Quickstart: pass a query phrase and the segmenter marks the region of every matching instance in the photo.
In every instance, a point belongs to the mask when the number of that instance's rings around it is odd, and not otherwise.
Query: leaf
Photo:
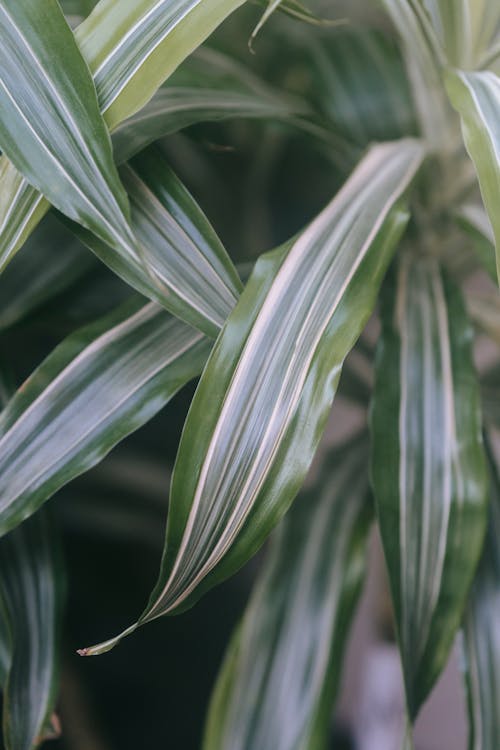
[[[410,718],[414,719],[446,663],[461,617],[482,544],[485,523],[487,482],[482,444],[479,393],[471,355],[471,332],[459,292],[443,274],[435,260],[413,257],[408,252],[399,264],[396,275],[383,291],[383,329],[376,362],[376,381],[371,421],[373,438],[372,475],[380,527],[391,587]]]
[[[207,365],[188,414],[173,474],[165,550],[159,580],[139,623],[187,608],[207,589],[235,572],[257,549],[290,504],[301,485],[315,451],[332,402],[344,358],[354,344],[374,306],[379,284],[408,217],[397,205],[423,159],[423,149],[417,141],[410,140],[374,147],[360,164],[342,190],[298,238],[260,259],[237,305],[226,324]],[[81,653],[94,654],[113,648],[122,635]]]
[[[349,626],[361,589],[365,568],[366,537],[372,513],[368,498],[367,454],[359,440],[330,454],[324,462],[318,484],[298,499],[278,530],[241,623],[231,641],[213,693],[207,721],[203,746],[204,750],[257,750],[268,746],[278,750],[315,750],[326,746]]]
[[[0,331],[17,324],[42,305],[64,291],[83,276],[95,263],[91,255],[83,249],[71,233],[67,232],[59,222],[49,215],[31,237],[27,241],[26,245],[0,277]]]
[[[391,19],[402,40],[408,76],[413,90],[413,97],[419,118],[421,131],[428,143],[436,150],[448,150],[453,134],[453,121],[450,121],[450,111],[442,85],[441,69],[444,62],[441,46],[434,30],[421,4],[421,0],[382,0],[383,5]]]
[[[481,330],[500,346],[500,299],[498,292],[494,293],[471,293],[467,300],[468,310],[471,318]]]
[[[17,392],[0,416],[0,534],[4,534],[22,521],[63,485],[101,460],[113,446],[156,414],[182,386],[201,372],[211,345],[201,334],[169,316],[154,304],[142,305],[134,300],[103,319],[71,335],[56,348]]]
[[[474,72],[452,71],[447,74],[446,84],[451,103],[460,114],[464,139],[467,150],[473,161],[478,177],[483,201],[492,225],[495,238],[497,261],[497,273],[500,279],[500,215],[498,211],[498,200],[500,192],[500,129],[498,124],[500,116],[500,79],[491,72]]]
[[[28,750],[38,747],[46,733],[51,719],[58,692],[58,648],[60,641],[62,606],[65,593],[65,579],[58,538],[45,513],[41,512],[24,523],[0,541],[0,611],[7,642],[7,670],[3,701],[3,727],[6,750]]]
[[[234,10],[245,0],[126,0],[101,0],[92,13],[76,31],[76,40],[93,76],[100,108],[108,127],[113,130],[119,122],[132,115],[149,100],[157,89],[189,54]],[[48,202],[20,176],[5,156],[0,156],[0,270],[7,264],[49,208]],[[30,0],[37,5],[39,0]],[[73,38],[69,47],[74,47]],[[13,5],[17,0],[9,0]]]
[[[483,207],[475,204],[467,204],[460,207],[456,213],[456,217],[460,225],[468,232],[475,242],[474,248],[479,259],[483,267],[492,279],[496,282],[497,276],[495,253],[495,240],[491,223]]]
[[[215,338],[235,304],[242,286],[236,271],[214,230],[190,194],[169,167],[161,151],[155,146],[121,169],[121,177],[128,192],[131,205],[131,225],[135,235],[142,246],[145,264],[131,259],[124,260],[89,233],[73,227],[77,234],[95,253],[102,260],[125,280],[149,297],[157,301],[175,315]]]
[[[229,118],[273,118],[289,120],[293,114],[303,114],[308,109],[301,99],[289,96],[279,90],[274,89],[229,56],[210,48],[202,47],[194,52],[156,93],[147,105],[136,114],[121,123],[113,133],[114,158],[121,164],[159,138],[199,122],[221,120]]]
[[[465,673],[468,696],[469,722],[469,750],[496,750],[500,744],[500,715],[498,711],[500,684],[500,641],[498,627],[500,616],[500,481],[493,457],[490,452],[491,485],[488,527],[482,557],[474,580],[465,615],[463,628],[464,640]]]
[[[95,90],[88,70],[56,0],[2,0],[0,7],[0,136],[1,148],[18,170],[64,214],[87,227],[112,246],[123,245],[135,253],[135,243],[128,226],[128,202],[114,165],[109,135],[99,110]]]

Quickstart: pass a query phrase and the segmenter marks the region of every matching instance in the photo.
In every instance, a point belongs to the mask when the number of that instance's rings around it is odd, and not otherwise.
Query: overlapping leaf
[[[123,246],[134,254],[135,243],[128,225],[128,202],[114,164],[108,131],[100,113],[95,90],[90,74],[56,0],[4,0],[0,5],[0,139],[2,149],[19,171],[63,213],[87,227],[112,246]]]
[[[469,715],[469,750],[496,750],[500,743],[500,715],[498,709],[500,698],[500,632],[498,626],[500,619],[500,482],[493,456],[490,465],[491,470],[489,520],[483,553],[472,588],[464,620],[463,628]]]
[[[134,301],[102,320],[75,333],[58,346],[18,391],[0,416],[0,533],[5,533],[31,514],[61,486],[102,459],[114,445],[157,413],[182,386],[201,371],[211,346],[200,333],[171,317],[153,303],[142,305]]]
[[[500,191],[500,79],[492,72],[471,72],[455,71],[447,74],[447,89],[451,102],[461,116],[463,133],[466,147],[474,163],[478,177],[483,200],[493,228],[497,255],[497,273],[500,279],[500,214],[498,210],[498,199]]]
[[[368,482],[366,447],[358,440],[327,456],[318,484],[298,499],[280,527],[241,624],[232,639],[212,697],[203,746],[205,750],[259,750],[269,747],[279,750],[316,750],[326,747],[334,701],[340,675],[345,641],[353,611],[359,595],[364,571],[366,534],[371,516],[371,505],[367,502]]]
[[[153,147],[130,164],[122,167],[121,176],[128,191],[131,207],[131,223],[135,235],[142,246],[142,254],[145,264],[138,259],[123,259],[89,233],[74,227],[79,236],[94,252],[126,281],[173,313],[214,338],[235,304],[242,286],[236,271],[214,230],[190,194],[170,169],[161,151]]]
[[[164,136],[198,122],[238,117],[247,118],[290,118],[292,114],[298,115],[307,111],[306,105],[298,98],[290,97],[266,84],[246,68],[226,55],[212,49],[202,47],[195,52],[168,80],[142,110],[119,125],[113,134],[113,143],[116,160],[120,163],[128,159],[150,143]]]
[[[122,0],[118,3],[113,0],[101,0],[88,18],[81,24],[76,33],[77,42],[93,75],[100,108],[108,125],[112,129],[122,120],[132,115],[149,100],[159,86],[176,68],[210,33],[228,15],[245,0],[139,0]],[[21,177],[5,156],[0,156],[0,269],[9,261],[48,209],[49,205],[40,193]],[[72,36],[68,47],[75,47]],[[55,6],[55,0],[49,0]]]
[[[445,278],[434,260],[408,256],[404,256],[397,270],[397,276],[384,292],[383,330],[377,361],[376,385],[372,415],[373,451],[372,472],[380,526],[391,586],[406,688],[409,716],[413,719],[445,665],[462,613],[481,547],[485,523],[487,483],[482,443],[479,395],[471,354],[471,331],[458,290]]]
[[[224,328],[203,375],[188,416],[174,470],[165,551],[159,580],[140,622],[188,607],[203,591],[234,572],[256,551],[298,491],[312,458],[332,402],[344,358],[353,345],[372,310],[382,277],[407,219],[397,205],[423,159],[423,147],[412,139],[373,147],[337,196],[297,239],[260,259],[237,305]],[[112,647],[121,636],[82,653],[97,653]]]
[[[60,628],[65,583],[58,538],[45,513],[40,512],[0,540],[0,615],[3,640],[5,662],[0,668],[5,667],[3,690],[3,737],[6,750],[30,750],[39,746],[43,740],[57,733],[57,723],[52,717],[58,690],[58,648],[60,644]]]

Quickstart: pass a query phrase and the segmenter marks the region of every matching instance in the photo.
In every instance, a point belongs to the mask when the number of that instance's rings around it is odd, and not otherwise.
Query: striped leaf
[[[376,379],[371,422],[373,437],[372,474],[380,527],[391,587],[410,718],[414,719],[445,664],[462,616],[465,601],[481,548],[485,523],[487,482],[482,444],[479,394],[471,354],[471,332],[459,292],[443,275],[435,260],[416,259],[407,253],[383,294],[383,330],[377,356]]]
[[[149,100],[158,88],[187,56],[244,0],[101,0],[92,13],[76,31],[76,40],[93,76],[100,108],[108,127],[112,130],[123,120],[132,115]],[[6,265],[47,211],[50,205],[38,191],[19,175],[15,168],[4,156],[0,156],[0,270]],[[75,47],[71,37],[70,47]],[[30,1],[39,6],[38,0]],[[12,5],[18,0],[9,0]],[[57,0],[49,0],[55,5]]]
[[[500,745],[500,715],[498,708],[500,701],[500,634],[498,626],[500,619],[500,481],[497,468],[493,459],[490,463],[491,470],[489,520],[483,553],[470,595],[463,625],[466,678],[469,714],[469,750],[496,750]]]
[[[448,150],[450,143],[450,126],[451,128],[449,107],[443,89],[441,77],[441,66],[444,62],[440,43],[420,0],[382,0],[383,5],[402,39],[408,75],[413,91],[413,95],[422,133],[426,139],[434,148]]]
[[[49,215],[28,240],[26,245],[0,277],[0,332],[18,323],[45,303],[64,291],[87,273],[97,262],[55,218]]]
[[[142,293],[158,302],[177,316],[215,338],[235,304],[241,289],[241,282],[234,267],[212,227],[190,194],[171,170],[160,150],[153,147],[121,169],[121,176],[128,193],[131,206],[131,226],[143,249],[142,255],[145,262],[119,257],[90,233],[83,231],[77,226],[73,226],[74,231],[108,266]]]
[[[307,111],[306,105],[299,99],[293,98],[271,87],[229,56],[203,46],[192,54],[156,93],[143,109],[119,125],[113,134],[114,158],[120,163],[125,161],[151,143],[159,138],[199,122],[223,120],[229,118],[266,118],[290,119],[292,114],[301,114]]]
[[[3,700],[3,737],[6,750],[33,750],[47,737],[56,736],[58,721],[52,717],[58,691],[58,649],[60,638],[62,607],[65,589],[65,579],[58,539],[45,513],[40,512],[0,541],[0,605],[1,629],[6,637],[6,669]]]
[[[358,442],[334,452],[325,460],[318,484],[298,499],[278,530],[271,549],[241,623],[231,642],[212,697],[203,746],[204,750],[260,750],[271,747],[275,750],[316,750],[327,746],[333,707],[339,681],[346,638],[354,608],[358,599],[365,570],[365,548],[372,508],[367,501],[368,486],[367,453]]]
[[[109,134],[100,112],[91,76],[56,0],[2,0],[0,8],[0,142],[4,152],[19,171],[64,214],[87,227],[112,246],[123,246],[134,252],[135,243],[128,225],[128,202],[114,165]]]
[[[497,281],[497,275],[495,255],[495,240],[491,223],[486,212],[483,207],[475,204],[467,204],[460,207],[456,213],[456,217],[459,223],[470,235],[474,241],[474,248],[482,266],[493,280]]]
[[[466,148],[474,163],[478,177],[483,201],[491,222],[495,238],[497,261],[497,273],[500,279],[500,214],[498,210],[500,190],[500,78],[490,72],[477,72],[471,73],[460,71],[448,72],[446,80],[448,93],[452,104],[461,115],[462,129]]]
[[[160,576],[140,623],[190,606],[202,592],[238,569],[259,547],[299,490],[315,451],[332,402],[344,358],[354,344],[374,306],[379,284],[408,217],[397,205],[423,158],[423,149],[417,141],[409,140],[373,147],[337,196],[298,238],[260,259],[237,305],[227,322],[204,372],[186,422],[173,475],[165,551]],[[82,653],[99,653],[117,644],[120,636]]]
[[[18,391],[0,416],[0,534],[4,533],[21,522],[63,485],[98,462],[122,439],[154,416],[187,381],[200,373],[211,347],[201,334],[168,315],[152,303],[145,305],[134,301],[103,319],[72,335],[56,348]]]

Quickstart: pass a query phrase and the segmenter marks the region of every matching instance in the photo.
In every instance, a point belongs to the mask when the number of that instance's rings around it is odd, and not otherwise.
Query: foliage
[[[203,742],[205,750],[326,749],[351,620],[362,589],[368,534],[373,519],[381,531],[403,672],[408,730],[405,743],[412,747],[412,726],[447,662],[458,632],[462,636],[472,749],[497,750],[500,690],[498,488],[494,427],[499,418],[500,266],[500,8],[495,0],[381,0],[379,8],[360,0],[344,15],[334,2],[330,10],[271,0],[260,9],[238,0],[0,0],[0,683],[3,690],[3,733],[7,750],[30,750],[58,732],[57,706],[65,573],[61,548],[73,520],[129,542],[147,523],[148,476],[139,480],[141,501],[128,518],[124,499],[95,515],[90,497],[81,504],[79,479],[122,441],[162,411],[184,422],[171,479],[164,546],[157,582],[138,621],[97,645],[78,649],[81,655],[102,654],[148,621],[188,610],[210,589],[232,576],[272,537],[243,619],[233,635],[210,702]],[[365,417],[360,432],[326,451],[323,437],[334,399],[344,400]],[[376,343],[372,389],[351,366],[352,351],[372,366],[372,341]],[[199,377],[187,414],[174,394]],[[487,365],[473,353],[487,335],[493,355]],[[308,485],[307,474],[318,454],[317,481]]]

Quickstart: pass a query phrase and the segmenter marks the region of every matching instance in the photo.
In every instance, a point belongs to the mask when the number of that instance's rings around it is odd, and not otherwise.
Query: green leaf
[[[18,323],[45,303],[64,291],[83,276],[97,262],[55,218],[49,215],[27,241],[26,245],[0,277],[0,332]]]
[[[414,719],[444,666],[461,619],[469,586],[479,557],[485,524],[487,481],[482,443],[479,393],[471,353],[471,331],[459,292],[443,274],[433,259],[413,258],[409,252],[403,258],[383,294],[383,330],[377,355],[375,388],[371,422],[373,437],[372,474],[380,527],[391,587],[410,718]]]
[[[493,280],[497,281],[497,273],[495,255],[495,240],[491,223],[486,212],[483,207],[475,204],[467,204],[460,207],[456,213],[456,217],[458,222],[474,240],[474,248],[479,259],[483,267]]]
[[[62,607],[65,590],[65,579],[58,537],[46,514],[41,511],[0,541],[0,615],[6,648],[0,661],[6,669],[3,702],[3,730],[6,750],[30,750],[39,746],[43,739],[54,734],[52,715],[58,692],[58,668]]]
[[[331,453],[323,463],[319,483],[298,499],[278,530],[270,552],[239,627],[232,639],[212,697],[203,744],[204,750],[259,750],[265,747],[281,750],[315,750],[326,746],[340,674],[346,639],[353,612],[359,596],[365,570],[366,537],[372,515],[368,497],[367,450],[359,440]]]
[[[119,0],[101,0],[92,13],[76,31],[76,40],[93,76],[100,108],[108,127],[112,130],[123,120],[132,115],[149,100],[158,88],[188,55],[234,10],[245,0]],[[0,156],[0,270],[7,264],[49,208],[49,204],[37,190],[21,177],[5,156]],[[74,47],[73,37],[70,38],[70,48]],[[39,0],[30,0],[37,6]],[[9,0],[13,5],[17,0]]]
[[[500,642],[498,626],[500,619],[500,479],[492,455],[490,455],[490,484],[491,488],[488,527],[482,556],[470,594],[463,625],[464,649],[469,716],[469,750],[496,750],[500,745],[500,715],[498,710],[500,690]]]
[[[87,227],[112,246],[123,245],[134,253],[135,243],[128,225],[129,210],[126,194],[120,183],[113,159],[109,134],[100,113],[91,76],[56,0],[2,0],[0,11],[0,140],[3,150],[18,170],[64,214]]]
[[[188,607],[208,588],[232,574],[254,553],[293,500],[302,483],[317,446],[334,395],[343,362],[372,311],[381,279],[408,218],[397,205],[423,159],[423,148],[417,141],[409,140],[373,147],[337,196],[295,240],[260,259],[236,307],[222,331],[202,377],[187,418],[173,476],[165,551],[159,580],[140,622]],[[98,653],[113,647],[120,636],[82,653]]]
[[[105,318],[70,336],[57,347],[18,391],[0,416],[0,533],[4,534],[32,513],[60,487],[101,460],[113,446],[156,414],[185,383],[200,373],[211,346],[201,334],[175,319],[152,303],[146,305],[133,301]]]
[[[500,346],[500,295],[496,292],[482,293],[472,293],[468,296],[467,303],[468,310],[471,318],[478,327],[481,330]]]
[[[169,167],[161,151],[154,146],[121,169],[121,177],[128,192],[131,206],[131,225],[135,235],[142,246],[145,263],[120,256],[89,233],[73,227],[78,236],[94,251],[96,255],[125,280],[147,296],[157,301],[174,314],[215,338],[235,304],[242,286],[236,271],[214,230],[190,194]]]
[[[212,49],[202,47],[194,52],[159,90],[143,109],[119,125],[113,135],[115,159],[120,163],[125,161],[151,143],[159,138],[199,122],[223,120],[229,118],[269,118],[289,120],[293,114],[302,114],[307,111],[306,105],[299,99],[290,97],[268,85],[245,67],[226,55]]]
[[[478,177],[483,201],[491,222],[495,238],[497,261],[497,273],[500,279],[500,215],[498,208],[500,189],[500,78],[490,72],[479,72],[469,73],[461,71],[450,71],[446,78],[447,90],[452,104],[461,116],[463,136],[467,150],[473,161]]]

